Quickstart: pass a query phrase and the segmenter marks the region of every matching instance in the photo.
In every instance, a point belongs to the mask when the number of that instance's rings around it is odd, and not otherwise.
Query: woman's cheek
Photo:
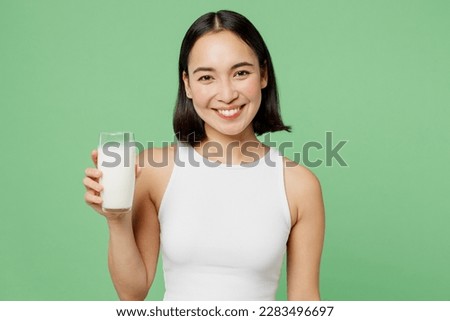
[[[194,102],[198,107],[202,108],[207,107],[208,101],[210,101],[213,95],[213,90],[212,86],[203,86],[199,87],[194,89],[196,90],[193,90],[193,96]]]
[[[259,82],[255,81],[251,81],[243,84],[243,87],[241,87],[241,91],[250,99],[259,99],[261,95],[261,87]]]

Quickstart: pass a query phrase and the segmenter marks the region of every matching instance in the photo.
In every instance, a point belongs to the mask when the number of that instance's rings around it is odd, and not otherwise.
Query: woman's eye
[[[202,81],[208,81],[212,80],[212,77],[208,75],[203,75],[205,76],[202,76],[197,80]]]
[[[235,75],[238,77],[242,77],[246,76],[250,74],[251,73],[245,70],[239,70],[241,71],[237,71]]]

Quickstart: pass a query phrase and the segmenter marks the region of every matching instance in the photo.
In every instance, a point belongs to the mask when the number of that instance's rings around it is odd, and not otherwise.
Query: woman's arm
[[[295,220],[290,235],[287,246],[287,280],[288,300],[320,300],[319,281],[320,264],[324,238],[325,221],[324,208],[320,182],[308,169],[298,165],[294,166],[290,162],[290,166],[286,166],[285,176],[288,198],[295,212],[294,214]]]
[[[148,191],[149,175],[147,169],[141,169],[136,181],[132,211],[118,214],[106,213],[101,210],[101,199],[98,194],[102,187],[98,183],[100,172],[96,169],[87,169],[85,183],[87,190],[85,198],[87,203],[102,215],[106,217],[109,229],[109,235],[108,264],[112,280],[116,290],[121,300],[144,300],[152,284],[156,269],[159,250],[159,224],[155,207],[150,199]],[[95,164],[96,162],[96,151],[92,154]]]
[[[155,207],[151,201],[145,187],[146,181],[146,172],[144,169],[141,174],[136,180],[136,189],[133,204],[132,214],[130,213],[119,220],[108,220],[108,224],[110,233],[108,263],[111,276],[113,282],[116,290],[121,300],[144,300],[152,284],[156,270],[159,252],[159,223]]]

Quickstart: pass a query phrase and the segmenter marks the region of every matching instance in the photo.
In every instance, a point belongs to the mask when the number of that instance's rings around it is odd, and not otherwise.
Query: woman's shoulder
[[[146,149],[139,153],[138,159],[138,163],[139,167],[148,170],[153,170],[164,169],[172,166],[176,149],[176,144],[161,147],[157,147]]]
[[[149,193],[150,198],[158,210],[166,188],[170,179],[173,169],[174,161],[174,157],[176,149],[176,145],[170,145],[168,146],[158,147],[146,149],[139,154],[138,161],[141,172],[139,178]]]
[[[285,182],[286,192],[289,200],[294,204],[297,209],[301,209],[311,201],[321,200],[322,198],[321,184],[318,178],[311,170],[304,166],[293,161],[286,157],[283,156],[285,172]]]
[[[294,181],[298,184],[305,185],[313,187],[315,185],[320,185],[319,179],[317,177],[311,170],[304,166],[295,162],[284,156],[283,157],[285,171],[285,175],[286,179],[290,179]]]

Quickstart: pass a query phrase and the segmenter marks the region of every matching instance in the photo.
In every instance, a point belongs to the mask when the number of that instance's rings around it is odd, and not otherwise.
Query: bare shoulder
[[[157,209],[159,209],[160,203],[172,173],[174,162],[174,158],[176,150],[176,145],[169,145],[169,146],[150,148],[152,149],[146,149],[139,154],[138,158],[139,166],[141,171],[139,178],[147,188],[150,197]]]
[[[320,182],[316,175],[311,170],[284,157],[285,173],[285,181],[287,197],[289,202],[296,211],[297,215],[297,221],[301,219],[306,213],[316,213],[318,210],[311,211],[312,208],[323,207],[322,190]]]
[[[174,145],[168,145],[170,146],[158,147],[143,150],[138,157],[139,167],[150,170],[156,170],[161,168],[165,168],[173,163],[176,146]]]
[[[304,190],[317,191],[317,189],[320,189],[320,182],[316,175],[312,171],[305,167],[285,157],[284,156],[285,173],[285,177],[286,181],[289,181],[294,189],[299,191]]]

